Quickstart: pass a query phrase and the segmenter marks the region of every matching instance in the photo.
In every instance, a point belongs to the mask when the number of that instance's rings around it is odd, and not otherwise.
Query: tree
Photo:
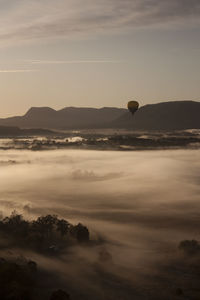
[[[185,241],[181,241],[179,245],[179,249],[183,251],[185,254],[190,255],[196,254],[200,253],[200,247],[199,243],[195,240],[183,240]]]
[[[83,226],[80,222],[78,225],[74,226],[73,226],[72,230],[72,234],[76,237],[77,241],[81,243],[86,242],[90,241],[89,240],[89,232],[86,226]]]
[[[46,215],[48,216],[43,216],[38,218],[37,220],[33,222],[33,227],[40,232],[45,236],[48,238],[51,234],[53,230],[54,225],[56,225],[58,219],[57,216],[53,215]]]
[[[63,219],[59,220],[58,218],[57,223],[57,231],[60,232],[62,237],[68,233],[69,225],[69,223],[65,220]]]

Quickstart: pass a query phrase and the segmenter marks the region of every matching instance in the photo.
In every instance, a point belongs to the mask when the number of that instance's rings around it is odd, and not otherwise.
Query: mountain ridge
[[[31,107],[25,114],[21,116],[17,116],[6,118],[0,118],[0,125],[7,126],[18,126],[22,128],[36,128],[59,129],[69,129],[96,126],[101,126],[101,124],[109,123],[124,113],[127,109],[119,108],[108,107],[98,108],[90,108],[86,107],[82,108],[76,107],[66,107],[57,111],[49,107]]]
[[[148,104],[140,108],[135,114],[133,118],[127,113],[122,116],[113,122],[112,127],[127,128],[132,128],[138,130],[170,130],[185,129],[200,128],[200,102],[194,101],[187,100],[183,101],[162,102],[154,104]]]
[[[65,107],[62,109],[56,110],[50,107],[31,107],[24,115],[0,119],[0,126],[16,126],[23,129],[30,128],[38,128],[62,130],[73,129],[117,128],[141,130],[164,130],[183,129],[200,128],[200,102],[188,100],[178,101],[162,102],[154,104],[148,104],[141,107],[138,110],[133,116],[129,113],[127,109],[122,108],[110,107],[94,108],[90,107]]]

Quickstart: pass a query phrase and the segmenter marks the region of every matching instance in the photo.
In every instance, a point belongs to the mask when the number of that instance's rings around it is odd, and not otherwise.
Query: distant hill
[[[142,107],[136,112],[134,116],[127,112],[112,122],[111,127],[116,128],[131,128],[137,130],[170,130],[177,129],[175,130],[184,129],[200,128],[200,102],[190,101],[175,101],[173,102],[165,102],[156,104],[146,105]]]
[[[146,105],[142,107],[132,116],[126,109],[110,107],[106,107],[98,109],[94,108],[84,108],[68,107],[57,111],[48,107],[31,107],[26,114],[22,116],[0,119],[0,126],[13,126],[23,128],[28,128],[63,129],[75,129],[116,128],[120,128],[140,130],[164,130],[181,129],[200,128],[200,102],[190,101],[177,101],[173,102],[164,102],[156,104]]]
[[[33,136],[50,135],[57,134],[54,132],[49,130],[41,129],[21,129],[18,127],[4,126],[0,126],[0,137],[7,137],[12,136],[10,137],[19,136]]]
[[[98,109],[94,108],[84,108],[68,107],[57,111],[51,108],[47,107],[31,107],[28,111],[24,116],[20,116],[3,119],[0,119],[0,125],[7,126],[17,126],[21,128],[35,128],[66,129],[89,128],[96,128],[101,127],[113,121],[123,115],[126,111],[126,109],[114,108],[110,107],[106,107]]]

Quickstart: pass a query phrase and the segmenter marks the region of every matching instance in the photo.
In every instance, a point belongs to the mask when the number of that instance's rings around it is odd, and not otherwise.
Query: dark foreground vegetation
[[[75,225],[70,224],[67,220],[61,219],[54,215],[50,215],[39,217],[37,220],[31,221],[24,220],[22,216],[14,212],[10,217],[7,217],[0,221],[0,232],[2,236],[6,239],[10,247],[15,246],[26,248],[49,255],[52,255],[60,253],[67,247],[77,243],[89,243],[89,232],[87,228],[81,224]]]
[[[23,216],[13,212],[11,216],[7,217],[0,221],[0,230],[1,242],[0,249],[4,256],[0,258],[0,300],[21,300],[42,299],[40,288],[42,288],[39,282],[41,278],[41,269],[38,273],[38,266],[35,261],[29,260],[22,256],[18,257],[10,258],[5,250],[17,248],[29,250],[41,253],[46,256],[54,257],[58,257],[69,247],[76,244],[81,244],[81,245],[89,243],[89,232],[87,228],[81,224],[75,225],[70,224],[69,222],[54,215],[49,215],[40,217],[36,220],[32,221],[23,220]],[[59,289],[54,291],[47,298],[48,293],[43,295],[44,299],[57,300],[66,300],[70,299],[70,295],[64,290]],[[48,281],[49,274],[45,274]]]
[[[43,216],[31,221],[24,220],[22,216],[14,212],[11,216],[5,218],[0,221],[0,300],[90,300],[133,300],[131,299],[168,300],[184,299],[193,300],[200,299],[199,277],[200,275],[200,243],[195,240],[185,240],[178,243],[176,248],[169,250],[166,257],[160,252],[162,259],[158,260],[151,268],[151,270],[143,274],[137,274],[137,270],[128,270],[118,265],[114,258],[104,246],[102,248],[103,241],[96,242],[91,240],[88,228],[81,224],[73,225],[63,219],[61,219],[54,215]],[[76,249],[82,249],[90,255],[92,251],[98,250],[98,261],[94,262],[80,260],[76,253]],[[79,271],[75,277],[73,275],[74,270],[82,264],[83,272]],[[64,280],[59,274],[69,268]],[[64,266],[56,269],[50,265],[57,265]],[[41,257],[47,260],[45,268]]]

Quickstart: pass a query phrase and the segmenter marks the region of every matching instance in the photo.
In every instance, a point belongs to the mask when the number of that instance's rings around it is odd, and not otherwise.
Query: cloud
[[[117,32],[147,26],[157,26],[174,24],[187,26],[199,23],[200,11],[200,4],[199,0],[130,0],[75,0],[58,0],[55,6],[55,1],[51,0],[34,1],[32,0],[22,0],[18,1],[14,0],[11,4],[1,0],[0,5],[1,10],[0,17],[0,38],[3,42],[11,40],[17,41],[22,40],[62,38],[88,34],[93,35]]]
[[[0,73],[20,73],[35,72],[39,70],[29,69],[10,69],[6,70],[0,70]]]
[[[29,62],[32,64],[91,64],[108,63],[119,63],[122,61],[110,60],[66,60],[68,61],[64,60],[34,60]]]

